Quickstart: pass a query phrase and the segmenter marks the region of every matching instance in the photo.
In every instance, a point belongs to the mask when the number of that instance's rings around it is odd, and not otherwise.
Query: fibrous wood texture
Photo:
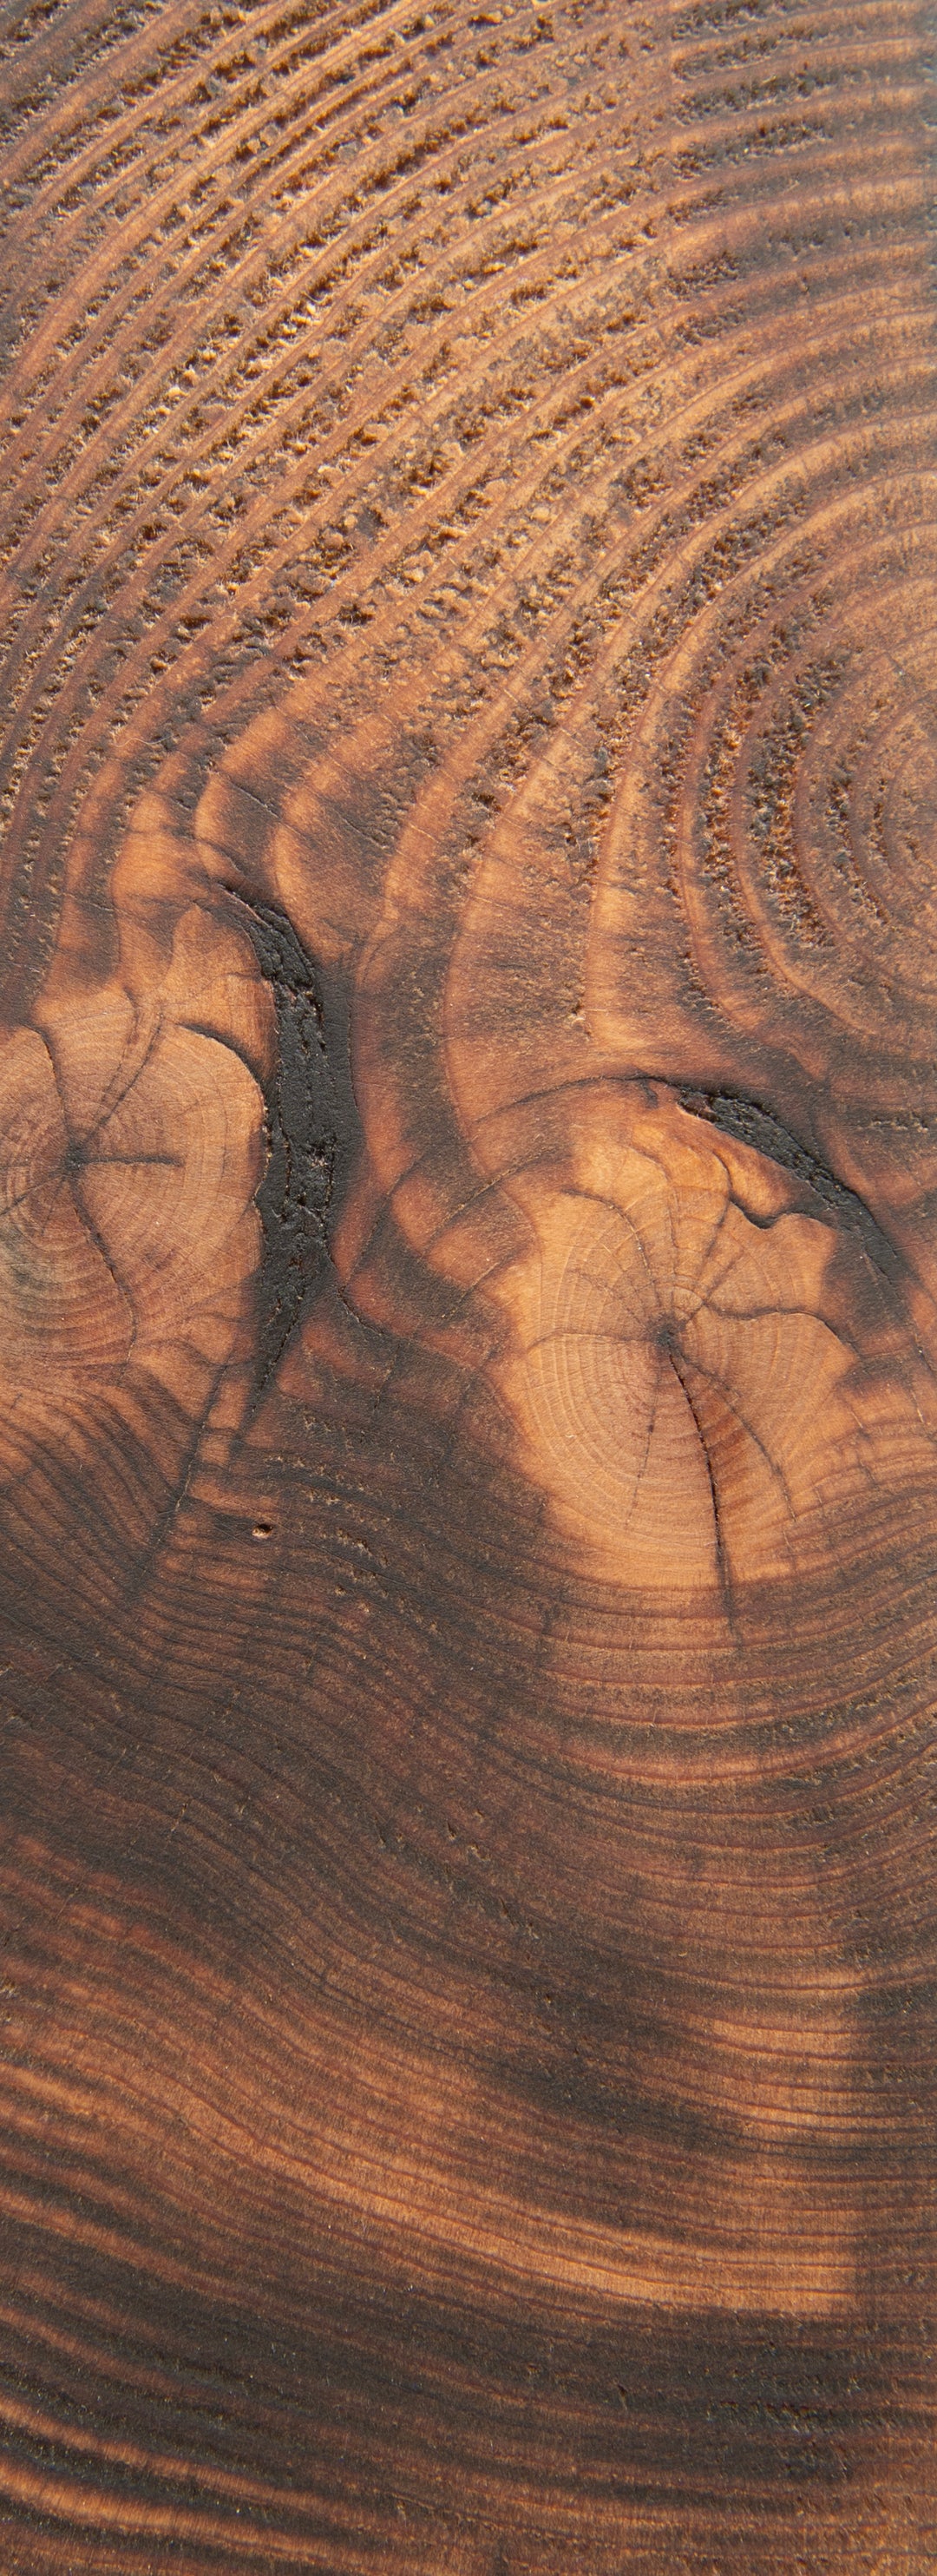
[[[337,2576],[922,2576],[935,2567],[934,1582],[937,1547],[937,727],[934,78],[919,0],[432,1],[41,1],[2,8],[5,694],[0,1276],[4,1880],[0,2562],[10,2576],[290,2570]]]

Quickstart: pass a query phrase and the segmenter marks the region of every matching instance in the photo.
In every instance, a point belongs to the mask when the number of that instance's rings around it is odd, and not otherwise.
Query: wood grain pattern
[[[920,0],[502,0],[9,1],[1,7],[4,686],[0,1191],[3,1849],[0,2563],[6,2576],[312,2576],[924,2576],[936,2566],[934,1725],[937,1541],[937,442],[934,28]]]

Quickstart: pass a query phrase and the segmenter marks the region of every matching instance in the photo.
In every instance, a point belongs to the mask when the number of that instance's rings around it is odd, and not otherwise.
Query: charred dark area
[[[265,1091],[266,1166],[256,1194],[263,1232],[263,1258],[258,1287],[258,1398],[265,1391],[329,1267],[330,1228],[355,1155],[357,1125],[350,1079],[347,1004],[333,988],[327,1004],[324,979],[284,913],[268,903],[234,897],[274,1000],[277,1059],[275,1072]]]
[[[684,1087],[677,1095],[682,1107],[770,1159],[802,1186],[804,1207],[812,1199],[820,1201],[836,1223],[856,1236],[874,1270],[896,1290],[906,1281],[906,1264],[863,1200],[828,1168],[802,1140],[790,1132],[774,1113],[756,1101],[732,1093],[700,1091]]]

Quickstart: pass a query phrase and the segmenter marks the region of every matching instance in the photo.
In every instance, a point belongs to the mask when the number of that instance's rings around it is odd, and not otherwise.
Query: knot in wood
[[[869,1370],[842,1285],[843,1237],[823,1200],[809,1213],[797,1175],[734,1136],[716,1135],[659,1085],[653,1093],[604,1085],[569,1093],[567,1157],[532,1165],[509,1185],[529,1220],[528,1249],[505,1270],[498,1293],[512,1329],[499,1366],[530,1470],[547,1490],[563,1528],[575,1533],[595,1569],[630,1587],[689,1591],[717,1586],[726,1600],[744,1583],[787,1575],[831,1493],[857,1489],[865,1474],[862,1419],[873,1419]],[[907,1418],[911,1407],[895,1385],[884,1400],[878,1371],[874,1418]]]

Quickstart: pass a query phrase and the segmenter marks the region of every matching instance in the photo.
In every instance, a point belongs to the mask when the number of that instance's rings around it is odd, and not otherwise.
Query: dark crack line
[[[697,1432],[707,1475],[713,1518],[714,1541],[719,1587],[730,1631],[736,1644],[738,1637],[732,1589],[730,1564],[723,1536],[722,1519],[714,1471],[708,1443],[698,1409],[684,1377],[679,1355],[671,1347],[667,1354],[671,1368],[688,1407]]]
[[[76,1216],[102,1261],[129,1316],[131,1335],[129,1358],[137,1338],[138,1322],[135,1304],[129,1289],[119,1274],[107,1245],[79,1189],[81,1165],[70,1167],[67,1152],[60,1186],[67,1190]],[[83,1153],[85,1140],[77,1138],[72,1131],[60,1072],[55,1053],[49,1041],[44,1039],[51,1068],[68,1150]],[[89,1133],[97,1133],[106,1121],[102,1120]],[[127,1085],[127,1092],[133,1087],[132,1083]]]
[[[634,1483],[631,1500],[623,1522],[623,1529],[628,1529],[636,1511],[639,1491],[647,1468],[658,1411],[663,1374],[663,1353],[658,1349],[654,1392],[648,1411],[648,1420],[643,1452]]]
[[[713,1256],[726,1223],[731,1198],[728,1193],[720,1208],[709,1235],[705,1248],[697,1262],[694,1277],[695,1286],[698,1292],[698,1302],[704,1302],[710,1292],[700,1288],[700,1283]],[[737,1253],[732,1256],[732,1263],[739,1257]],[[676,1258],[673,1271],[676,1277]],[[724,1271],[719,1278],[727,1275]]]
[[[198,1465],[204,1437],[227,1363],[221,1361],[213,1371],[205,1401],[195,1419],[192,1431],[183,1454],[175,1486],[158,1517],[149,1539],[136,1560],[125,1597],[128,1606],[138,1600],[161,1549],[173,1530],[188,1498]]]
[[[769,1110],[758,1102],[736,1093],[699,1091],[684,1086],[674,1093],[682,1109],[760,1154],[787,1173],[830,1210],[839,1225],[858,1235],[870,1264],[895,1289],[902,1284],[905,1266],[899,1253],[861,1197],[840,1179]]]
[[[685,1366],[713,1387],[763,1459],[768,1470],[780,1487],[788,1513],[792,1519],[796,1517],[792,1499],[784,1475],[759,1435],[734,1401],[724,1383],[715,1373],[686,1354],[682,1354]]]
[[[135,1302],[129,1289],[121,1278],[102,1234],[87,1206],[84,1196],[80,1189],[80,1173],[67,1175],[67,1184],[75,1211],[89,1238],[106,1268],[116,1290],[128,1312],[131,1330],[130,1346],[124,1357],[125,1362],[132,1354],[137,1337],[138,1323]]]
[[[614,1328],[568,1326],[559,1324],[522,1345],[525,1355],[556,1341],[578,1340],[606,1343],[613,1347],[632,1348],[640,1344],[653,1349],[655,1340],[645,1324],[640,1324],[635,1332],[622,1332]]]
[[[83,1153],[88,1145],[116,1115],[126,1101],[148,1067],[163,1031],[162,1014],[157,1018],[141,1057],[123,1086],[110,1098],[106,1092],[92,1123],[82,1134],[72,1128],[65,1102],[54,1046],[46,1029],[40,1032],[53,1068],[66,1132],[70,1145]],[[115,1079],[120,1084],[119,1072]]]
[[[730,1182],[727,1205],[733,1207],[758,1231],[768,1233],[795,1214],[804,1212],[787,1207],[766,1214],[756,1210],[740,1199],[731,1183],[728,1167],[723,1162],[722,1166]]]
[[[563,1269],[559,1285],[564,1288],[569,1281],[581,1281],[589,1291],[595,1293],[597,1286],[604,1302],[614,1299],[618,1301],[620,1309],[629,1315],[639,1331],[647,1331],[654,1318],[649,1319],[626,1293],[619,1262],[618,1274],[611,1284],[600,1278],[597,1282],[594,1268],[589,1268],[584,1261],[570,1260]],[[657,1304],[657,1319],[661,1318],[661,1308],[659,1298]],[[605,1237],[602,1249],[608,1244]]]
[[[725,1213],[713,1236],[705,1261],[698,1265],[696,1276],[697,1297],[695,1303],[679,1316],[681,1328],[685,1328],[706,1308],[721,1312],[732,1312],[716,1307],[716,1296],[743,1259],[747,1257],[749,1248],[743,1244],[735,1250],[715,1279],[706,1288],[700,1288],[700,1280],[725,1221]]]
[[[19,1209],[44,1191],[51,1192],[55,1199],[65,1184],[65,1157],[60,1155],[55,1166],[41,1178],[31,1183],[0,1209],[0,1224],[8,1224]]]
[[[830,1323],[817,1308],[780,1300],[770,1301],[763,1305],[739,1308],[718,1303],[714,1295],[705,1301],[708,1311],[726,1321],[749,1322],[775,1317],[800,1318],[818,1326],[824,1334],[861,1364],[864,1356],[859,1347],[844,1331]],[[697,1309],[687,1321],[693,1321],[701,1310]]]
[[[628,1211],[617,1202],[597,1191],[576,1190],[575,1198],[600,1206],[610,1213],[619,1223],[623,1223],[633,1237],[651,1289],[658,1315],[662,1314],[663,1310],[660,1292],[651,1267],[640,1231]],[[641,1159],[660,1172],[663,1168],[657,1158],[645,1153],[640,1148],[635,1148]],[[673,1251],[673,1237],[671,1224],[671,1243]]]

